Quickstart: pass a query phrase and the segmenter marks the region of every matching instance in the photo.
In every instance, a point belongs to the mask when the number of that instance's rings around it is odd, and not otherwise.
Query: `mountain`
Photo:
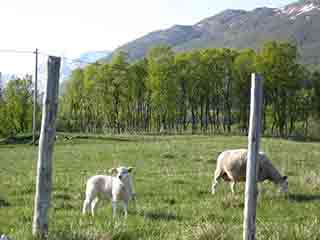
[[[251,48],[258,49],[264,42],[272,40],[287,41],[296,44],[299,48],[302,57],[302,61],[307,64],[320,64],[320,0],[302,0],[295,3],[279,8],[269,8],[265,7],[256,9],[251,11],[239,10],[226,10],[214,16],[205,19],[191,26],[176,25],[168,29],[152,32],[144,36],[126,44],[118,48],[115,52],[120,51],[126,51],[131,60],[142,58],[152,46],[163,44],[171,46],[175,51],[184,51],[192,49],[209,47],[216,48],[224,47],[241,49],[244,48]],[[110,54],[107,59],[111,58]]]
[[[24,74],[25,75],[19,74],[13,74],[1,73],[0,71],[0,92],[4,89],[8,81],[13,80],[11,79],[16,79],[18,77],[23,77],[26,75]]]
[[[60,90],[60,94],[62,94],[64,90],[66,82],[65,80],[69,78],[73,70],[77,68],[82,68],[88,65],[97,61],[102,58],[105,58],[112,53],[109,51],[91,51],[80,54],[78,58],[62,58],[61,65],[60,83],[61,87]],[[46,65],[46,61],[43,61],[38,67],[38,88],[41,93],[44,89],[47,76]],[[0,91],[4,88],[7,82],[18,77],[24,77],[26,74],[15,74],[1,73],[0,71]]]
[[[64,80],[68,78],[71,75],[72,71],[79,67],[82,68],[91,63],[93,63],[99,60],[100,59],[105,58],[109,56],[111,52],[109,51],[89,51],[91,52],[86,52],[81,54],[78,58],[71,59],[67,58],[63,58],[62,60],[61,73],[61,79]]]
[[[81,54],[76,58],[62,58],[61,64],[60,77],[60,83],[61,87],[60,94],[62,94],[64,89],[65,84],[65,80],[67,80],[71,75],[72,71],[78,68],[83,68],[86,66],[99,60],[99,59],[107,57],[111,52],[109,51],[90,51]],[[45,88],[45,84],[47,75],[46,66],[46,62],[44,62],[38,66],[38,87],[41,91]]]

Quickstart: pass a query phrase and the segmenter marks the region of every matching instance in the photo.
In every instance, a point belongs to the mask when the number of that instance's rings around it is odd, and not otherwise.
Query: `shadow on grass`
[[[169,199],[165,199],[164,202],[170,205],[175,205],[176,204],[176,200],[173,198],[167,198]]]
[[[119,232],[121,233],[117,233],[112,236],[112,238],[98,238],[98,240],[110,240],[108,239],[113,240],[132,240],[141,239],[141,237],[137,236],[137,233],[135,232]]]
[[[208,196],[212,194],[207,190],[199,190],[198,194],[200,195],[198,196],[208,195]]]
[[[244,202],[234,201],[223,201],[221,204],[223,209],[235,208],[244,209]]]
[[[61,231],[59,232],[51,232],[48,237],[48,239],[53,240],[97,240],[95,239],[107,240],[112,239],[111,237],[107,238],[97,238],[93,236],[90,236],[79,233],[69,232],[65,231]],[[108,234],[107,236],[109,236]]]
[[[0,199],[0,208],[9,207],[10,205],[10,203],[3,199]]]
[[[32,135],[30,134],[22,134],[24,135],[14,136],[16,135],[9,136],[6,138],[0,141],[0,145],[15,144],[27,144],[31,143],[32,139]],[[40,138],[38,137],[40,136],[36,136],[36,139]]]
[[[315,201],[320,201],[320,196],[319,194],[315,195],[309,194],[289,194],[288,197],[289,201],[301,203]]]
[[[70,195],[62,193],[55,193],[54,196],[55,198],[65,200],[71,200],[72,199]]]
[[[76,209],[78,208],[72,205],[72,204],[65,201],[60,202],[56,203],[54,207],[53,206],[54,210],[67,210]]]
[[[141,212],[140,215],[146,217],[144,218],[156,221],[164,220],[165,221],[181,221],[182,219],[182,217],[177,215],[173,213],[159,212]]]
[[[136,232],[120,232],[113,234],[109,233],[99,234],[90,235],[92,234],[84,234],[72,232],[63,231],[61,232],[54,232],[49,235],[49,239],[52,240],[131,240],[140,239]]]
[[[114,136],[92,135],[87,135],[57,134],[56,137],[56,142],[59,144],[64,144],[68,142],[72,143],[73,140],[81,140],[85,139],[90,140],[103,140],[107,141],[126,142],[139,142],[155,140],[152,138],[145,138],[137,136],[128,137],[126,136]],[[23,134],[19,135],[15,135],[9,136],[7,138],[3,139],[0,140],[0,145],[8,145],[27,144],[31,144],[33,138],[32,134]],[[36,144],[38,144],[39,139],[40,135],[36,135]]]
[[[98,140],[114,141],[125,142],[135,142],[139,140],[139,139],[128,138],[119,136],[110,137],[104,136],[75,136],[70,139],[70,140],[75,139],[81,139]]]

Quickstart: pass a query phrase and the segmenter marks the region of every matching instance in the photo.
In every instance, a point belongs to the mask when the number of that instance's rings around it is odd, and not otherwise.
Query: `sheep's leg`
[[[95,191],[93,186],[89,184],[89,185],[86,186],[85,200],[84,200],[82,213],[85,214],[90,211],[91,204],[94,199],[95,199],[97,195],[96,191]]]
[[[84,216],[88,210],[90,206],[90,203],[86,198],[83,204],[83,207],[82,212]]]
[[[112,203],[113,214],[113,218],[117,217],[116,216],[117,203],[118,202],[113,200]]]
[[[90,207],[93,199],[91,194],[86,194],[86,197],[83,204],[83,208],[82,212],[84,216],[87,212],[89,212]]]
[[[135,194],[134,197],[132,200],[133,204],[134,204],[133,207],[136,212],[137,210],[137,200]]]
[[[232,181],[230,184],[232,194],[236,193],[235,192],[235,188],[236,182]]]
[[[235,187],[236,181],[233,176],[233,174],[232,174],[228,171],[226,171],[226,173],[230,181],[231,181],[230,184],[232,194],[236,193],[235,192]]]
[[[93,217],[95,214],[95,212],[98,206],[99,200],[99,198],[97,197],[92,201],[91,206],[91,213]]]
[[[216,170],[214,176],[212,184],[212,194],[215,194],[217,185],[218,185],[218,180],[219,180],[221,176],[221,172],[220,170]]]
[[[125,218],[127,218],[128,212],[128,201],[124,201],[123,204],[124,214]]]

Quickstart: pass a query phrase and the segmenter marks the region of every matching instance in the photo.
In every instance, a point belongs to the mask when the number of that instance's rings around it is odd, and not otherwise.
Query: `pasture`
[[[207,136],[138,136],[102,137],[92,136],[87,138],[75,138],[68,140],[58,139],[54,153],[54,173],[52,203],[50,211],[49,239],[70,240],[153,239],[180,240],[237,239],[242,239],[242,231],[244,199],[243,184],[236,186],[236,194],[232,195],[228,183],[223,183],[218,186],[216,195],[211,195],[211,185],[217,154],[226,149],[247,147],[247,137]],[[290,239],[320,239],[320,143],[306,143],[267,138],[262,138],[261,149],[266,152],[276,167],[289,178],[289,195],[285,197],[278,193],[278,188],[267,182],[259,185],[260,192],[257,211],[257,239],[263,240]],[[37,148],[23,144],[0,145],[0,234],[4,233],[17,240],[25,240],[32,239],[31,232],[36,169]],[[128,218],[124,221],[122,213],[113,221],[111,204],[106,202],[98,208],[97,217],[82,216],[81,211],[84,198],[85,184],[88,177],[95,174],[103,174],[107,169],[119,165],[134,166],[134,179],[137,198],[136,207],[130,201]],[[118,213],[123,212],[120,206]]]

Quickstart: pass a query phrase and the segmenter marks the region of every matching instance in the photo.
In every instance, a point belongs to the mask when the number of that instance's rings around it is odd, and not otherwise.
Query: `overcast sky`
[[[20,54],[4,53],[1,50],[8,49],[31,51],[38,47],[42,52],[73,57],[85,51],[100,50],[112,50],[121,45],[144,35],[151,31],[167,28],[175,24],[190,25],[226,9],[245,9],[250,10],[261,6],[280,7],[292,2],[294,0],[224,0],[220,1],[210,0],[125,0],[26,0],[0,0],[0,72],[33,72],[34,57],[29,54],[24,55]]]

